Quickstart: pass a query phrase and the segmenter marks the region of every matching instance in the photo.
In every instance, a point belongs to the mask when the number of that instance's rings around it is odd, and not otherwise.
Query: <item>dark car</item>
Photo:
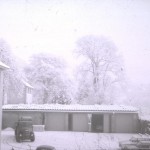
[[[21,116],[23,117],[19,118],[18,122],[16,122],[15,135],[17,143],[18,142],[20,142],[24,140],[29,140],[33,141],[35,140],[35,136],[33,130],[32,122],[32,118],[27,116]]]
[[[47,145],[42,145],[40,146],[39,146],[35,149],[38,150],[56,150],[55,147]]]

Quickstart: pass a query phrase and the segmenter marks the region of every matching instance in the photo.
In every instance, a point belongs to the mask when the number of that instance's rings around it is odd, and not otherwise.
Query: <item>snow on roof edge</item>
[[[0,69],[9,69],[9,66],[5,65],[4,63],[0,61]]]
[[[112,111],[112,112],[116,111],[119,112],[117,111],[126,112],[136,112],[139,110],[136,108],[131,106],[119,105],[81,105],[77,104],[71,105],[52,104],[15,104],[17,105],[13,104],[8,104],[10,105],[3,105],[3,110],[40,110],[57,111],[86,111],[84,112],[90,111],[94,111],[92,112],[99,111],[110,111],[108,112]]]

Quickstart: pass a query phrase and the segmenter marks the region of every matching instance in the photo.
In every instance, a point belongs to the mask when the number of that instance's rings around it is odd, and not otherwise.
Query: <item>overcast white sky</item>
[[[150,0],[78,0],[0,0],[0,37],[6,40],[15,54],[24,60],[27,60],[33,53],[44,52],[48,52],[56,54],[64,58],[72,64],[74,63],[72,56],[72,51],[75,47],[75,42],[79,37],[90,34],[103,35],[111,39],[116,45],[124,58],[127,74],[133,82],[150,83]]]

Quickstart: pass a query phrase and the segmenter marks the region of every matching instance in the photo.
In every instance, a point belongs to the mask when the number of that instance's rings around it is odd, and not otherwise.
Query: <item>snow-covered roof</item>
[[[15,104],[17,105],[13,104],[12,105],[8,104],[10,105],[3,105],[3,111],[7,111],[14,110],[19,111],[17,110],[26,111],[41,111],[58,112],[124,112],[137,113],[138,109],[134,107],[130,106],[116,105],[81,105],[77,104],[73,105],[69,105],[53,104]]]
[[[0,61],[0,69],[8,69],[9,67]]]

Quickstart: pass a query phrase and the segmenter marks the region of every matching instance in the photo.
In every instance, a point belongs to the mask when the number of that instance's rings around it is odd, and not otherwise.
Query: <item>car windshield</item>
[[[32,122],[28,122],[23,121],[19,122],[19,125],[26,128],[26,127],[30,128],[28,127],[32,127]]]
[[[137,142],[139,140],[137,138],[133,137],[129,140],[132,142]]]

